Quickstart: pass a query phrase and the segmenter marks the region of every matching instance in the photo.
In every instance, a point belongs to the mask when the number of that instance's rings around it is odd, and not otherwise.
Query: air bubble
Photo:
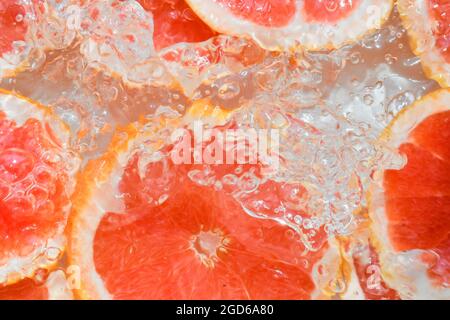
[[[374,103],[374,99],[372,95],[368,94],[366,94],[365,96],[364,94],[363,100],[364,98],[364,103],[367,105],[372,105]]]
[[[339,278],[337,278],[329,281],[329,287],[330,291],[338,294],[341,293],[345,292],[347,288],[345,281]]]
[[[352,64],[357,64],[361,62],[361,53],[359,52],[355,52],[350,55],[350,60]]]
[[[18,21],[19,23],[23,21],[24,20],[24,16],[22,14],[18,14],[15,19],[17,23]]]
[[[394,64],[394,63],[399,59],[391,54],[386,54],[385,57],[385,61],[390,65]]]
[[[56,247],[50,247],[46,249],[45,254],[46,258],[50,261],[56,261],[61,257],[62,253],[61,249],[60,249]]]
[[[36,270],[32,279],[33,279],[34,283],[38,286],[45,284],[46,280],[47,280],[49,275],[49,271],[47,269],[41,268]]]
[[[221,99],[227,100],[232,99],[239,95],[240,91],[241,91],[240,88],[239,84],[235,83],[226,83],[221,86],[218,91],[218,94]]]

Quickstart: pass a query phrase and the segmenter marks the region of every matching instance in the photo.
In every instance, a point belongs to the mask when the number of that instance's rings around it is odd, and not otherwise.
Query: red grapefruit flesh
[[[353,10],[357,7],[361,0],[346,0],[342,1],[332,0],[304,0],[304,13],[310,21],[325,22],[336,22],[349,16]]]
[[[31,277],[37,268],[44,268],[56,262],[64,245],[63,233],[70,205],[70,195],[73,184],[73,175],[79,159],[68,150],[68,129],[46,108],[14,94],[0,90],[0,277],[2,285],[15,282],[26,276]]]
[[[158,149],[166,157],[149,161],[149,151],[134,149],[145,140],[138,129],[127,129],[111,147],[111,152],[98,160],[91,162],[79,179],[74,209],[70,224],[71,242],[69,248],[69,263],[81,266],[81,288],[76,292],[81,298],[148,299],[306,299],[329,295],[317,278],[316,267],[323,265],[321,270],[333,270],[328,273],[333,274],[340,264],[335,251],[331,250],[324,228],[315,228],[317,234],[308,239],[317,244],[312,251],[308,249],[304,238],[293,229],[274,220],[276,215],[281,220],[283,213],[276,210],[292,200],[289,196],[296,187],[292,184],[269,180],[261,182],[257,192],[250,192],[254,182],[249,176],[263,178],[263,164],[178,164],[174,157],[178,144]],[[239,188],[247,190],[246,196],[240,196],[231,176],[239,180]],[[306,218],[308,214],[286,206],[287,210]],[[99,195],[107,193],[112,197],[107,200]],[[206,142],[204,150],[212,146]],[[97,183],[92,183],[92,175]]]
[[[400,251],[416,249],[439,250],[441,263],[448,264],[450,260],[449,250],[450,216],[450,164],[450,110],[432,115],[419,124],[410,135],[411,142],[402,144],[398,150],[408,158],[406,166],[401,170],[386,170],[384,178],[384,184],[387,196],[386,201],[387,214],[389,221],[389,231],[392,243],[395,249]],[[442,276],[442,281],[448,283],[450,277],[450,273],[446,272]]]
[[[5,0],[0,2],[0,77],[7,77],[12,76],[19,71],[25,66],[25,62],[29,56],[30,50],[35,47],[35,39],[41,39],[42,35],[37,31],[31,28],[32,23],[40,19],[40,15],[44,13],[45,7],[43,0],[31,0],[27,1],[17,0]]]
[[[450,298],[448,286],[450,275],[449,263],[450,259],[450,218],[448,214],[450,210],[450,131],[450,92],[446,89],[442,89],[428,95],[403,111],[392,123],[382,136],[382,141],[402,154],[407,163],[399,170],[391,169],[377,172],[371,188],[370,206],[376,249],[380,257],[382,269],[388,284],[400,293],[400,297],[411,299]]]
[[[0,209],[0,217],[2,226],[0,234],[0,261],[4,261],[13,253],[21,255],[28,255],[41,242],[36,239],[45,239],[55,236],[56,226],[65,222],[64,208],[69,204],[69,197],[64,190],[69,178],[61,168],[61,163],[52,163],[50,158],[46,161],[41,155],[51,156],[52,149],[58,147],[57,142],[51,140],[42,123],[34,119],[30,119],[22,125],[18,125],[13,121],[8,120],[4,114],[0,113],[0,130],[2,134],[0,141],[0,188],[1,192]]]
[[[183,0],[138,0],[142,7],[153,14],[154,24],[154,31],[153,38],[155,47],[157,51],[175,44],[185,42],[192,43],[205,41],[217,34],[213,31],[201,20],[197,16]]]
[[[433,31],[433,33],[436,39],[436,45],[439,49],[441,53],[444,57],[447,63],[450,63],[450,4],[448,0],[428,0],[429,5],[429,9],[432,16],[437,23],[437,25]]]
[[[221,33],[251,37],[264,48],[271,50],[289,50],[299,45],[311,50],[336,48],[359,39],[368,32],[379,27],[387,18],[393,6],[393,1],[389,0],[354,1],[346,0],[306,0],[300,1],[286,0],[186,0],[193,10],[213,29]]]
[[[137,177],[139,157],[135,157],[128,164],[120,187],[125,196],[127,214],[108,213],[102,220],[96,233],[94,245],[94,259],[96,267],[108,290],[117,299],[305,299],[310,297],[315,288],[308,269],[301,265],[301,255],[305,248],[294,240],[294,231],[275,222],[250,217],[233,197],[222,191],[216,191],[209,187],[201,187],[188,178],[184,171],[158,164],[148,167],[148,175],[160,175],[162,170],[171,170],[169,198],[162,206],[149,205],[144,202],[142,190],[151,189],[153,185],[147,185],[154,177],[146,176],[144,181]],[[314,264],[320,256],[312,254],[307,259],[310,265]],[[137,217],[129,221],[133,213]]]
[[[295,0],[258,0],[254,1],[232,0],[216,0],[216,2],[222,5],[229,10],[235,15],[243,19],[251,21],[259,25],[267,27],[282,27],[288,24],[295,14],[296,8]]]

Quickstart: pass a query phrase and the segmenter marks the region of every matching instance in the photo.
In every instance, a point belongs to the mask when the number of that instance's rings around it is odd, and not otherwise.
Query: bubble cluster
[[[70,198],[74,182],[71,176],[78,168],[78,164],[73,154],[61,148],[53,133],[41,122],[30,117],[24,124],[18,125],[13,121],[6,118],[5,114],[0,113],[0,195],[1,221],[0,236],[1,242],[0,249],[0,260],[3,264],[8,258],[18,256],[25,256],[59,233],[65,226],[70,207]]]
[[[239,172],[230,172],[222,176],[218,175],[216,166],[205,165],[191,169],[187,173],[190,179],[200,185],[209,187],[229,193],[237,199],[251,216],[274,219],[289,225],[301,235],[303,241],[310,250],[317,250],[323,243],[323,236],[351,235],[359,223],[354,217],[354,213],[366,204],[365,193],[374,171],[380,168],[401,168],[405,162],[402,156],[378,142],[378,138],[382,131],[398,112],[435,86],[432,82],[424,79],[417,64],[406,65],[402,61],[413,58],[406,46],[399,52],[399,43],[406,42],[404,33],[395,17],[392,24],[365,39],[359,44],[328,53],[299,53],[294,56],[287,54],[261,55],[259,63],[211,77],[194,91],[193,99],[207,99],[228,110],[235,110],[231,122],[241,129],[255,128],[259,129],[276,128],[280,133],[280,156],[282,160],[279,170],[263,177],[247,166],[238,167]],[[164,174],[170,182],[170,169],[165,171],[155,170],[161,175],[158,179],[158,194],[150,198],[154,200],[163,196],[164,201],[170,201],[170,189],[162,189],[160,183]],[[222,60],[216,65],[212,64],[196,70],[212,70],[222,65]],[[374,66],[371,70],[359,72],[368,65]],[[373,49],[383,52],[374,56]],[[419,73],[419,79],[412,78]]]

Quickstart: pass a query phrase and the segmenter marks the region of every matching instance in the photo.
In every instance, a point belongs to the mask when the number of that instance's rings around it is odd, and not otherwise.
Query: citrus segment
[[[421,122],[412,132],[410,136],[412,141],[401,145],[399,151],[407,157],[408,161],[405,167],[401,170],[386,170],[384,179],[388,217],[393,226],[394,246],[397,250],[409,250],[413,248],[429,249],[438,246],[441,242],[446,240],[450,231],[450,217],[447,213],[450,209],[450,147],[448,143],[450,136],[450,111],[435,114]]]
[[[418,125],[410,135],[412,143],[400,145],[399,151],[407,157],[408,161],[405,167],[400,171],[389,170],[385,171],[384,182],[386,197],[386,205],[387,215],[390,222],[389,229],[392,244],[396,250],[429,249],[435,250],[439,248],[441,262],[450,263],[449,248],[444,246],[449,244],[450,220],[448,213],[450,209],[450,147],[448,143],[450,136],[450,111],[446,111],[431,116]],[[448,279],[448,273],[442,275]]]
[[[0,278],[7,283],[16,281],[25,276],[30,276],[37,267],[53,263],[58,259],[59,254],[55,255],[51,253],[62,250],[63,241],[62,234],[65,227],[70,201],[71,184],[73,185],[73,174],[78,164],[78,158],[68,150],[68,132],[65,126],[45,108],[10,93],[1,91],[0,96],[0,248]],[[51,252],[46,251],[51,248]]]
[[[296,6],[294,0],[273,0],[251,1],[229,0],[214,0],[223,6],[226,10],[230,10],[234,15],[262,26],[269,27],[282,27],[289,23],[295,14]]]
[[[374,228],[382,260],[382,266],[394,288],[406,297],[420,297],[425,294],[443,297],[449,294],[445,288],[448,284],[450,253],[449,247],[450,221],[448,213],[450,209],[450,147],[448,143],[450,128],[450,106],[448,105],[450,94],[449,90],[441,90],[432,94],[403,111],[389,128],[384,137],[388,145],[397,149],[407,162],[400,170],[386,170],[375,174],[382,184],[374,184],[372,193],[371,212],[375,224]],[[401,263],[404,255],[414,256],[414,264],[395,267],[394,259]],[[411,281],[410,289],[406,294],[405,286],[401,287],[400,283],[406,279]],[[412,280],[412,273],[416,274]]]
[[[251,1],[221,0],[186,0],[191,7],[210,27],[218,32],[226,34],[245,36],[252,38],[264,48],[271,50],[288,50],[299,45],[311,50],[332,49],[357,40],[370,31],[380,27],[389,15],[394,2],[389,0],[355,1],[311,0],[273,0]]]
[[[176,149],[174,145],[165,146],[156,153],[150,146],[135,148],[147,141],[146,134],[132,126],[121,134],[105,156],[88,164],[86,171],[79,178],[79,185],[70,226],[71,240],[69,251],[70,264],[81,266],[82,284],[78,294],[82,298],[148,299],[305,299],[322,295],[313,273],[314,268],[320,264],[329,247],[325,240],[319,243],[315,251],[309,251],[296,231],[271,219],[263,213],[252,216],[239,199],[251,201],[250,197],[239,198],[228,183],[233,176],[250,186],[252,181],[244,181],[251,171],[255,177],[262,177],[261,164],[217,164],[213,165],[178,163],[173,160],[171,151]],[[253,198],[253,202],[280,204],[287,189],[282,187],[282,183],[268,180],[261,189],[274,190],[268,185],[276,185],[276,192],[262,192]],[[330,267],[338,262],[331,259],[326,268]],[[327,236],[320,232],[322,238]]]
[[[153,14],[154,30],[153,39],[156,50],[158,51],[164,48],[178,43],[187,42],[199,42],[207,40],[216,34],[202,21],[198,18],[185,2],[184,0],[138,0],[142,7]]]
[[[57,147],[46,135],[44,126],[38,120],[30,119],[21,126],[6,119],[4,114],[0,113],[0,125],[2,129],[0,163],[0,177],[2,193],[2,200],[0,204],[2,225],[0,252],[1,260],[7,259],[9,254],[19,248],[19,253],[26,254],[33,250],[34,237],[45,238],[53,236],[54,226],[63,221],[63,208],[68,205],[68,195],[64,193],[68,178],[58,165],[41,157],[47,152],[49,157],[59,155],[51,149],[52,146]],[[55,172],[61,173],[56,176]]]
[[[433,31],[436,41],[436,46],[439,48],[447,63],[450,63],[450,39],[449,41],[450,33],[450,8],[449,4],[447,0],[429,0],[429,5],[432,17],[437,23],[437,25]]]
[[[94,259],[98,272],[104,280],[109,292],[117,299],[270,299],[293,299],[308,298],[315,287],[307,271],[296,265],[294,259],[300,257],[300,252],[295,252],[292,243],[286,234],[288,228],[279,226],[273,221],[255,221],[244,212],[237,202],[216,192],[197,186],[191,182],[186,181],[183,185],[176,185],[180,192],[160,207],[145,208],[145,215],[130,224],[129,217],[118,214],[107,214],[103,219],[97,231],[94,246]],[[120,259],[110,259],[116,255]],[[259,253],[255,247],[262,249]]]
[[[418,125],[411,134],[411,137],[416,145],[432,153],[437,158],[443,161],[450,159],[450,150],[449,146],[450,136],[450,132],[449,128],[450,124],[450,112],[446,112],[438,113],[429,117]],[[438,135],[433,135],[434,132],[439,133]]]
[[[360,0],[352,1],[354,0],[335,1],[337,0],[304,0],[304,14],[307,16],[308,20],[321,22],[336,22],[349,16],[354,9],[356,8],[360,1]]]

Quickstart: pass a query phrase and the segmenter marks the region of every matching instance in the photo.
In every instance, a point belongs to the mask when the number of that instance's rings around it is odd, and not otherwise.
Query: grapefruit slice
[[[380,27],[388,17],[393,6],[393,0],[348,1],[322,0],[271,0],[261,1],[215,0],[186,0],[196,14],[215,30],[221,33],[251,37],[264,48],[271,50],[286,50],[300,45],[305,48],[312,50],[337,48],[360,38],[369,31]]]
[[[86,299],[301,299],[326,296],[319,284],[317,274],[335,274],[331,271],[339,268],[339,261],[330,244],[326,243],[314,252],[307,252],[299,235],[292,229],[273,220],[250,216],[230,190],[233,178],[241,175],[244,186],[251,187],[251,179],[246,179],[245,173],[259,175],[259,165],[216,164],[206,167],[202,164],[176,164],[172,157],[180,140],[166,147],[147,123],[144,131],[140,125],[131,125],[117,134],[109,152],[99,159],[90,162],[79,177],[70,224],[70,241],[68,249],[70,264],[80,266],[81,288],[76,291],[78,297]],[[282,183],[269,180],[263,188],[273,192],[261,192],[259,202],[254,198],[254,203],[278,203],[287,190]],[[158,126],[167,129],[167,123],[163,121]]]
[[[69,300],[73,299],[73,296],[67,285],[64,271],[58,270],[51,273],[43,283],[38,283],[34,280],[28,278],[10,286],[0,287],[0,300]]]
[[[406,164],[402,169],[379,171],[374,175],[376,182],[371,185],[369,211],[373,221],[374,243],[380,257],[381,266],[386,282],[404,298],[430,299],[437,298],[450,298],[449,280],[450,276],[450,217],[448,213],[450,209],[450,90],[442,89],[431,94],[402,111],[383,134],[382,140],[390,148],[396,149],[406,158]]]
[[[69,132],[67,127],[45,107],[24,98],[0,89],[0,280],[1,284],[13,283],[25,277],[32,277],[37,268],[45,268],[56,263],[61,255],[65,243],[64,230],[70,206],[70,196],[74,183],[74,175],[80,161],[69,149]]]
[[[449,26],[450,22],[450,8],[447,0],[399,0],[397,4],[404,26],[407,29],[412,49],[416,55],[420,57],[423,68],[427,76],[437,81],[443,87],[448,87],[450,83],[450,30]]]

